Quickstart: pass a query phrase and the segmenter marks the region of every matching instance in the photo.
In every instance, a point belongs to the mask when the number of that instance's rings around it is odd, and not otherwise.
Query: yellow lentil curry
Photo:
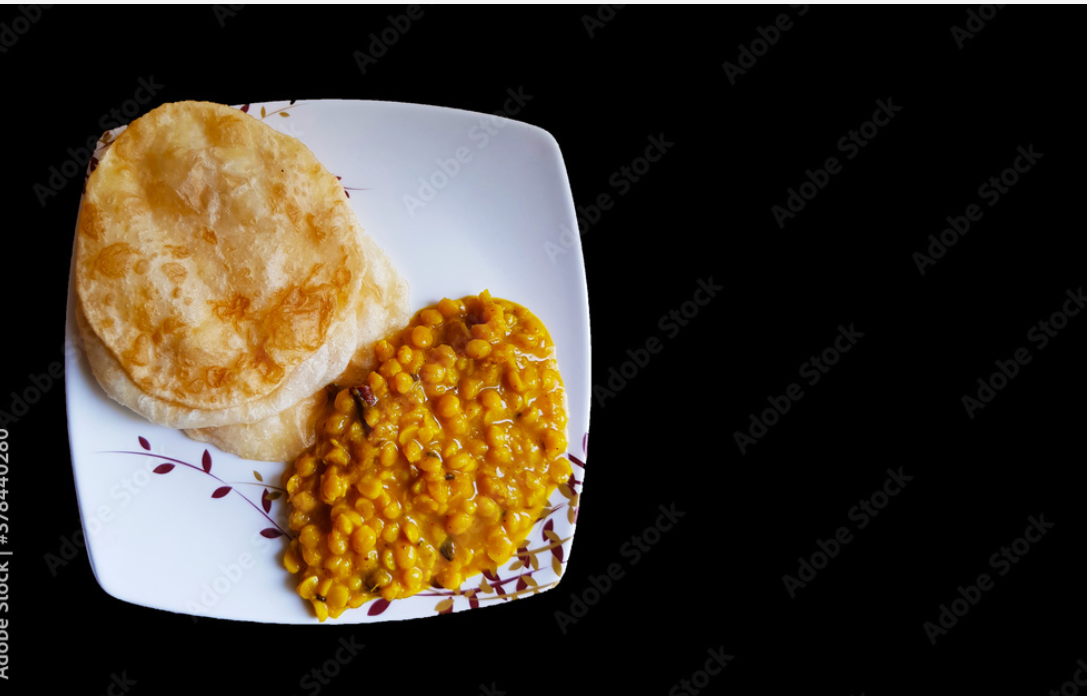
[[[297,589],[321,621],[380,596],[386,600],[407,597],[433,586],[456,590],[466,578],[506,563],[528,535],[553,490],[572,475],[566,451],[566,415],[563,389],[550,336],[541,321],[520,304],[493,298],[486,291],[475,297],[443,301],[417,312],[409,326],[374,346],[378,368],[360,385],[330,391],[330,404],[317,425],[317,442],[294,461],[283,476],[290,503],[290,525],[297,533],[283,559],[288,571],[301,577]]]

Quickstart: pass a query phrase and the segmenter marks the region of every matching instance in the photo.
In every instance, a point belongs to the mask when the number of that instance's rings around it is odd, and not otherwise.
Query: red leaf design
[[[219,488],[214,491],[211,497],[215,499],[224,497],[233,489],[229,486],[224,486]]]
[[[527,585],[522,577],[519,577],[516,584],[516,591],[520,591],[527,588]]]
[[[496,590],[497,594],[501,596],[505,596],[506,595],[506,591],[504,589],[502,585],[497,584],[494,588]]]
[[[525,545],[522,545],[517,551],[523,567],[528,568],[530,564],[529,554]]]
[[[469,601],[470,607],[475,609],[479,607],[479,601],[475,595],[471,597],[470,596]]]
[[[261,536],[271,539],[276,538],[282,535],[281,531],[275,528],[266,528],[260,532]]]
[[[552,531],[554,524],[552,517],[546,521],[545,525],[543,525],[542,538],[543,541],[550,541],[546,533],[548,531]]]
[[[585,468],[585,463],[574,455],[568,452],[567,456],[569,459],[571,461],[582,468]]]
[[[250,107],[250,104],[244,104],[240,109],[242,112],[247,113]]]
[[[372,603],[367,612],[369,616],[374,616],[380,614],[386,610],[390,603],[387,599],[379,598]]]
[[[265,489],[262,496],[262,505],[266,513],[270,512],[271,506],[271,501],[268,497],[269,493],[268,489]]]
[[[485,569],[481,572],[485,577],[487,579],[491,581],[496,581],[500,578],[496,575],[489,569]]]
[[[153,469],[153,473],[158,474],[164,474],[168,473],[175,468],[174,464],[165,463],[160,465]]]
[[[205,450],[202,457],[202,464],[203,468],[206,473],[210,472],[212,461],[211,456],[208,450]]]
[[[146,450],[150,450],[150,445],[148,440],[143,437],[138,437],[139,442],[142,448]]]
[[[564,560],[563,555],[563,550],[562,546],[558,545],[550,549],[552,553],[557,560],[561,562]]]

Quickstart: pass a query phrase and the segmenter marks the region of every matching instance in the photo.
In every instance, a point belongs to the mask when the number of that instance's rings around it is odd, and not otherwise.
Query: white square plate
[[[387,253],[409,281],[412,309],[489,290],[493,296],[523,304],[543,320],[554,341],[569,403],[569,445],[574,477],[551,496],[548,515],[536,523],[519,555],[497,572],[472,577],[458,592],[434,589],[390,603],[377,599],[325,623],[340,624],[414,618],[498,604],[546,590],[558,582],[570,554],[583,478],[591,393],[589,315],[585,275],[572,198],[559,146],[547,132],[521,122],[453,109],[399,103],[321,100],[246,105],[243,109],[279,131],[300,138],[341,181],[364,228]],[[68,422],[74,476],[89,557],[97,580],[107,593],[134,604],[200,616],[274,623],[318,624],[309,606],[294,592],[295,579],[281,566],[287,526],[285,498],[276,496],[285,464],[248,461],[188,438],[179,431],[154,425],[107,397],[89,370],[74,319],[74,281],[70,278],[65,357]]]

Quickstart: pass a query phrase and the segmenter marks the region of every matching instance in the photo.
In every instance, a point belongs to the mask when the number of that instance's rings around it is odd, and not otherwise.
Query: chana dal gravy
[[[317,441],[289,465],[282,478],[289,499],[289,524],[296,534],[284,556],[284,568],[298,576],[297,592],[323,621],[379,597],[389,600],[407,597],[433,586],[455,590],[466,578],[506,563],[528,535],[553,490],[572,476],[566,446],[566,399],[551,339],[543,323],[523,306],[484,293],[459,300],[445,299],[416,313],[408,326],[374,346],[377,367],[358,385],[331,386],[326,407],[316,426]]]

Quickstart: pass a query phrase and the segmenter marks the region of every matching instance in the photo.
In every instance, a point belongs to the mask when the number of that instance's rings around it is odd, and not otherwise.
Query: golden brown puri
[[[108,394],[154,421],[174,427],[212,425],[201,415],[237,408],[241,417],[220,424],[266,418],[312,394],[343,368],[358,342],[357,303],[366,267],[361,230],[338,181],[302,143],[233,108],[202,102],[182,102],[162,106],[133,122],[105,152],[87,183],[78,229],[76,263],[77,289],[87,328],[100,366],[112,360],[111,369],[95,372]]]
[[[357,310],[356,349],[347,367],[327,381],[336,385],[349,386],[360,384],[374,367],[374,344],[408,322],[410,316],[407,283],[380,248],[365,234],[363,242],[367,262]],[[222,450],[249,459],[268,461],[290,461],[315,441],[314,424],[325,407],[325,386],[283,412],[274,414],[253,423],[185,430],[186,434],[197,440],[212,443]]]
[[[315,437],[315,424],[326,402],[326,390],[322,389],[285,410],[250,424],[244,423],[197,429],[186,429],[184,433],[193,439],[212,444],[223,451],[232,453],[244,459],[264,461],[286,461],[313,444]]]
[[[344,325],[345,336],[324,345],[300,367],[296,369],[280,387],[268,396],[233,407],[208,410],[191,408],[153,397],[143,392],[127,375],[116,358],[88,326],[81,307],[77,303],[76,316],[84,349],[94,376],[110,397],[153,422],[175,428],[200,428],[252,422],[271,417],[314,392],[309,386],[314,380],[323,385],[335,378],[351,355],[354,343],[348,340],[356,330],[355,319]]]

